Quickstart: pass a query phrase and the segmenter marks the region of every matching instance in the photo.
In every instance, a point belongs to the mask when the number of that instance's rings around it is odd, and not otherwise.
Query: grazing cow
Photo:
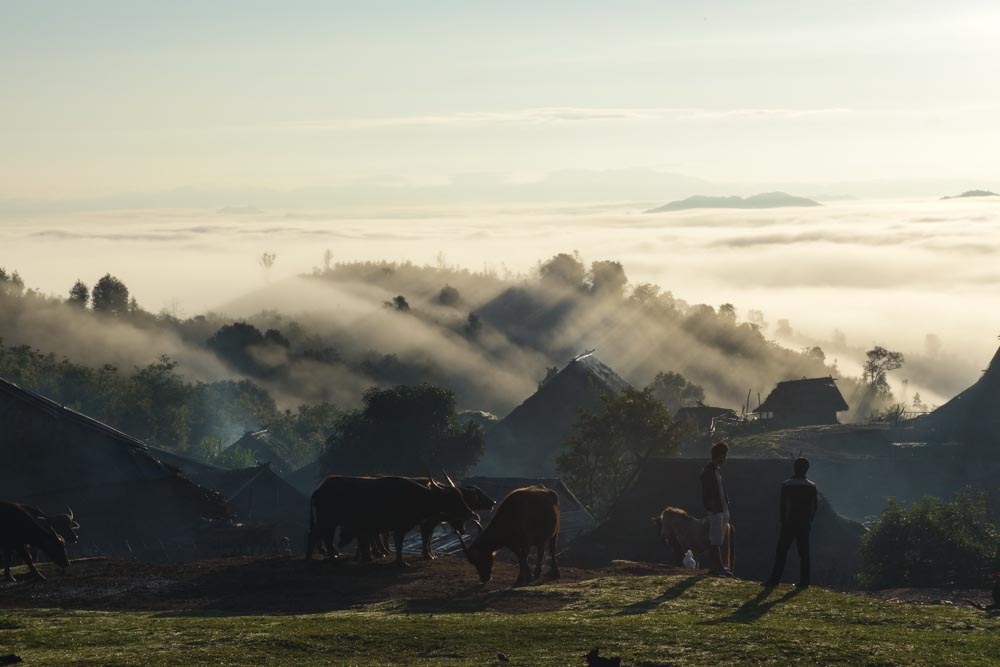
[[[67,513],[50,515],[43,512],[38,508],[22,503],[16,503],[23,509],[41,523],[47,524],[59,535],[63,538],[66,544],[76,544],[80,541],[77,531],[81,527],[79,523],[75,521],[73,510],[67,506]],[[31,547],[30,552],[33,560],[37,560],[37,547]]]
[[[335,554],[333,538],[336,527],[341,526],[343,532],[357,536],[362,562],[371,561],[371,544],[376,535],[387,530],[394,533],[397,566],[405,566],[402,556],[402,544],[407,532],[423,521],[432,518],[450,523],[457,532],[463,530],[467,520],[479,522],[479,516],[468,507],[461,492],[447,474],[448,486],[432,480],[425,485],[403,477],[358,477],[332,476],[323,481],[312,495],[310,502],[310,526],[306,560],[311,559],[312,552],[321,540],[325,545],[329,555]]]
[[[709,538],[709,524],[707,518],[699,519],[693,517],[684,510],[673,507],[666,507],[659,516],[651,519],[652,524],[657,530],[662,540],[672,548],[676,564],[681,564],[687,550],[691,550],[693,554],[698,555],[708,550],[711,546]],[[731,522],[726,528],[721,550],[724,567],[735,570],[734,528]]]
[[[500,504],[489,524],[468,548],[462,539],[462,545],[470,562],[475,566],[482,582],[486,583],[492,579],[492,572],[496,552],[501,548],[506,547],[512,550],[518,558],[519,574],[515,585],[527,584],[532,577],[528,562],[528,555],[532,546],[537,548],[537,561],[534,578],[540,577],[546,544],[548,544],[550,559],[549,577],[558,578],[559,571],[555,555],[560,522],[559,500],[557,492],[541,486],[533,486],[517,489],[509,493]]]
[[[33,576],[44,580],[44,576],[36,568],[29,551],[29,546],[37,546],[54,562],[63,567],[69,567],[69,561],[65,551],[65,544],[63,538],[59,536],[51,526],[36,519],[19,504],[8,502],[0,502],[0,549],[3,553],[4,573],[8,581],[16,581],[10,571],[10,562],[12,553],[18,553],[28,567]]]

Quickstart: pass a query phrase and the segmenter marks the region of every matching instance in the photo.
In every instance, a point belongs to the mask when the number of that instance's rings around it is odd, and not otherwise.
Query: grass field
[[[966,606],[908,604],[818,589],[799,592],[786,585],[768,594],[753,582],[719,579],[660,569],[634,572],[626,568],[576,575],[560,581],[510,590],[507,580],[483,589],[463,564],[437,562],[397,575],[385,567],[370,579],[379,582],[375,596],[349,594],[331,611],[310,613],[251,612],[218,597],[215,606],[242,610],[126,610],[133,590],[123,586],[117,610],[30,608],[9,608],[3,598],[10,586],[33,586],[16,599],[32,601],[45,584],[15,584],[0,589],[0,655],[15,652],[29,665],[249,664],[330,665],[584,665],[583,653],[597,645],[605,655],[622,655],[624,665],[813,664],[870,665],[1000,665],[1000,618]],[[413,595],[398,597],[386,581],[415,586],[434,582],[443,571],[445,584],[458,589],[427,595],[428,588],[411,588]],[[353,585],[365,581],[365,570],[334,575]],[[165,608],[177,589],[165,587],[163,596]],[[325,571],[313,569],[310,575],[328,578]],[[513,578],[513,571],[501,570],[500,576]],[[302,568],[290,564],[275,572]]]

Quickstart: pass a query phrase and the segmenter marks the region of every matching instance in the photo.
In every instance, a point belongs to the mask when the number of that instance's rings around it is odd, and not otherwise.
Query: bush
[[[1000,546],[1000,533],[990,517],[985,493],[975,493],[966,488],[950,502],[929,495],[905,507],[890,498],[888,507],[873,521],[862,542],[860,584],[872,588],[887,588],[905,586],[981,586],[988,582],[990,572],[996,569],[996,562]]]

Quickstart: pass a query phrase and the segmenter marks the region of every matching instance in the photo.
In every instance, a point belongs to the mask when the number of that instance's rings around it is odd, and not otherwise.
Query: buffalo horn
[[[72,509],[67,505],[66,508],[68,513],[68,517],[70,521],[74,520],[74,513]]]
[[[461,534],[458,530],[454,530],[455,534],[458,538],[464,554],[468,560],[470,558],[468,548]]]
[[[446,471],[442,469],[442,471],[441,471],[451,487],[456,488],[457,488],[457,486],[450,476]]]

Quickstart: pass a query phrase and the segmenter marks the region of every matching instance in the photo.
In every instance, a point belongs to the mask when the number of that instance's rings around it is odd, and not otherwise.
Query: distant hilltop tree
[[[90,292],[89,288],[85,283],[78,279],[69,291],[68,303],[72,305],[84,308],[87,306],[90,300]]]
[[[384,302],[384,307],[398,311],[405,312],[410,310],[410,306],[404,295],[399,295],[389,300]]]
[[[628,282],[623,266],[618,261],[594,261],[588,276],[591,294],[621,298]]]
[[[129,290],[123,282],[110,274],[106,274],[95,284],[91,297],[92,306],[95,311],[115,315],[120,315],[129,312]]]
[[[4,295],[19,296],[24,292],[24,283],[17,270],[10,273],[3,267],[0,267],[0,294]]]
[[[672,416],[682,407],[693,407],[704,403],[706,393],[702,387],[694,383],[690,382],[679,373],[669,371],[658,373],[649,387],[654,397],[660,401],[669,411]]]
[[[574,287],[578,287],[582,285],[586,276],[586,269],[578,254],[559,253],[539,266],[539,272],[543,282],[548,283]]]
[[[450,285],[446,284],[441,290],[437,299],[440,304],[447,306],[455,306],[461,301],[461,297],[459,291]]]

